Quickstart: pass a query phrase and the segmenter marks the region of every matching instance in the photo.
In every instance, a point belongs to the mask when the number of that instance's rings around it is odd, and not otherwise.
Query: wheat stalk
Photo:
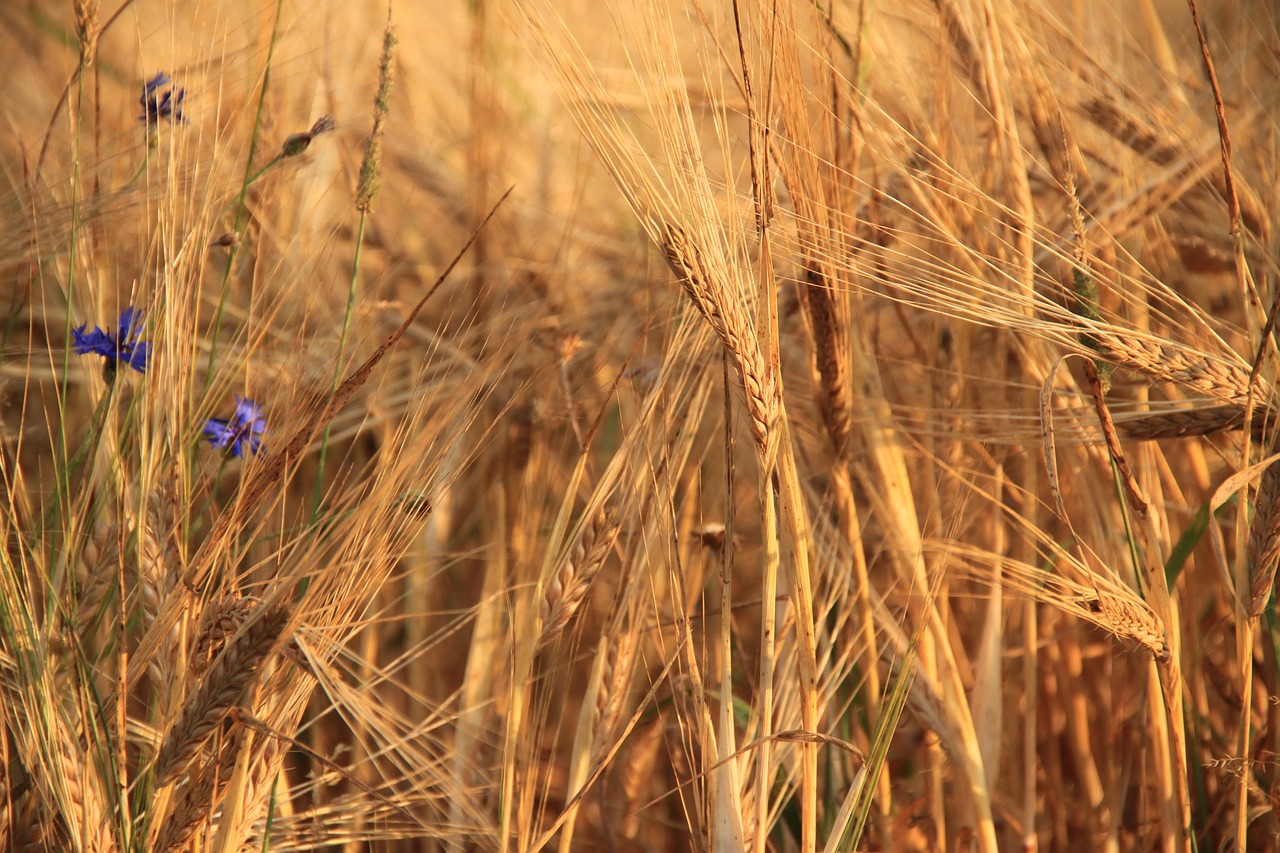
[[[612,738],[624,705],[632,676],[639,644],[636,632],[628,628],[613,634],[605,652],[605,659],[595,703],[596,722],[593,731],[593,745],[591,751],[591,763],[597,763],[612,745]]]
[[[73,13],[76,33],[79,41],[81,65],[85,67],[92,65],[97,53],[98,39],[101,33],[101,27],[99,19],[99,0],[73,0]]]
[[[53,768],[60,791],[61,818],[66,821],[75,848],[90,853],[106,853],[117,849],[107,820],[108,810],[104,805],[102,792],[97,784],[93,765],[83,751],[73,746],[74,740],[59,721],[55,721],[53,728],[55,753],[52,757]]]

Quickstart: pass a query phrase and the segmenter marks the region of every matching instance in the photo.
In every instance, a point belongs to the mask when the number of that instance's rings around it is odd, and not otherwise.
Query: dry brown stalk
[[[614,543],[620,530],[613,513],[607,506],[596,512],[581,534],[572,551],[556,570],[547,585],[540,605],[542,624],[540,646],[549,643],[564,629],[580,607]]]
[[[775,377],[769,368],[760,349],[758,339],[739,300],[711,270],[702,252],[683,227],[665,222],[662,226],[662,245],[666,259],[693,303],[714,329],[729,353],[744,383],[751,432],[764,458],[772,458],[771,448],[776,439],[776,424],[779,408],[779,393]]]
[[[1111,458],[1121,477],[1127,501],[1135,513],[1142,517],[1146,516],[1149,510],[1149,503],[1137,481],[1120,444],[1110,412],[1105,400],[1103,385],[1097,368],[1092,359],[1085,359],[1084,364],[1084,373],[1089,384],[1103,434]]]
[[[289,621],[291,609],[284,606],[274,606],[243,628],[236,640],[226,647],[214,662],[197,691],[187,699],[157,755],[156,764],[157,785],[163,786],[173,781],[192,759],[204,741],[225,718],[244,693],[248,686],[259,674]]]

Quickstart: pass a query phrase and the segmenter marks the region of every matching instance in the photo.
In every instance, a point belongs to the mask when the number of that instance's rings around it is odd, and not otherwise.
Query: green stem
[[[285,154],[277,154],[260,169],[247,179],[245,187],[250,186],[285,159]]]
[[[250,186],[261,174],[253,172],[253,163],[260,138],[265,109],[265,101],[269,83],[271,66],[278,40],[284,0],[278,0],[256,112],[242,184],[237,198],[234,231],[239,234],[244,226],[247,193]],[[229,246],[228,256],[210,340],[210,350],[203,387],[207,389],[215,361],[221,324],[230,288],[230,281],[238,253],[238,245]]]
[[[66,417],[72,335],[73,294],[76,271],[78,241],[81,133],[84,83],[83,67],[77,74],[77,85],[75,129],[73,148],[73,170],[71,188],[71,222],[67,279],[65,297],[67,308],[64,326],[64,341],[61,376],[59,384],[58,397],[59,414],[58,437],[54,468],[56,483],[55,508],[65,507],[70,514],[70,474],[67,457]]]
[[[362,211],[359,222],[352,271],[343,323],[339,339],[332,383],[331,393],[336,391],[340,383],[343,372],[343,359],[355,303],[364,236],[368,217],[367,211]],[[330,425],[326,424],[321,437],[311,519],[312,526],[318,520],[323,490],[323,480],[330,434]]]

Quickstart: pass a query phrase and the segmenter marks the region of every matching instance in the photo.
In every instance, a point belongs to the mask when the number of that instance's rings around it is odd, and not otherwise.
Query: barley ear
[[[1244,405],[1249,393],[1249,369],[1240,365],[1212,358],[1185,347],[1165,342],[1158,342],[1098,326],[1089,328],[1087,334],[1091,350],[1115,365],[1142,373],[1156,380],[1173,382],[1187,386],[1226,402]],[[1262,405],[1270,402],[1270,394],[1260,384],[1254,383],[1254,399]]]
[[[73,0],[73,13],[75,24],[75,28],[79,44],[81,66],[86,68],[92,64],[96,56],[96,52],[101,29],[99,18],[99,0]]]
[[[553,573],[540,604],[542,623],[540,645],[545,645],[562,632],[584,601],[596,576],[607,558],[620,530],[611,510],[605,508],[598,511],[586,527],[569,555]]]
[[[1087,620],[1119,636],[1134,640],[1149,650],[1159,663],[1169,660],[1169,652],[1166,640],[1166,632],[1154,612],[1140,600],[1119,596],[1106,592],[1087,594],[1082,602]]]
[[[390,98],[394,74],[395,49],[397,41],[388,10],[388,22],[384,32],[383,46],[379,67],[379,81],[374,103],[373,126],[366,143],[366,147],[360,170],[354,206],[363,214],[371,213],[380,183],[383,138],[385,121],[390,109]]]
[[[759,347],[759,341],[738,298],[714,272],[703,251],[684,228],[672,223],[662,225],[662,245],[666,259],[689,298],[710,324],[731,357],[743,382],[751,432],[764,458],[771,459],[777,439],[776,425],[780,406],[777,382]]]
[[[221,652],[210,668],[197,691],[186,701],[157,754],[156,767],[157,785],[163,786],[175,780],[195,756],[202,744],[241,698],[252,681],[259,676],[270,653],[283,633],[291,615],[291,608],[277,606],[269,609],[257,619],[244,627],[236,639]]]
[[[1254,514],[1250,530],[1247,548],[1247,560],[1249,584],[1248,597],[1244,602],[1252,619],[1262,615],[1273,588],[1277,566],[1280,562],[1280,467],[1273,463],[1262,474],[1254,506]]]
[[[1210,435],[1221,432],[1241,430],[1244,424],[1245,407],[1234,404],[1225,404],[1217,406],[1200,407],[1164,413],[1147,414],[1117,422],[1116,427],[1125,437],[1138,440],[1149,440]],[[1268,409],[1255,409],[1252,423],[1255,435],[1262,431],[1262,426],[1275,417]]]
[[[232,773],[243,734],[242,729],[225,740],[217,754],[200,762],[198,771],[191,773],[172,801],[168,815],[156,834],[153,849],[162,853],[184,849],[188,841],[211,816],[225,790]]]

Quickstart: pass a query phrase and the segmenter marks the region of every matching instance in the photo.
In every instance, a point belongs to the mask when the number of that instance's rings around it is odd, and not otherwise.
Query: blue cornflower
[[[188,122],[180,109],[185,96],[185,89],[181,88],[168,90],[160,94],[159,89],[171,82],[171,78],[163,72],[158,72],[152,79],[144,83],[143,92],[140,98],[140,103],[145,113],[138,117],[149,126],[158,124],[161,119],[184,123]]]
[[[236,396],[237,406],[234,414],[230,419],[211,418],[207,420],[202,429],[204,438],[214,447],[226,449],[232,457],[242,457],[247,449],[256,454],[261,447],[261,440],[257,437],[266,430],[265,417],[253,400]]]
[[[74,352],[79,355],[96,354],[106,358],[108,370],[113,370],[118,362],[122,362],[140,373],[145,373],[150,349],[149,344],[139,340],[143,323],[139,312],[134,307],[128,307],[120,314],[117,331],[113,334],[96,326],[92,332],[85,333],[86,323],[72,330]]]

